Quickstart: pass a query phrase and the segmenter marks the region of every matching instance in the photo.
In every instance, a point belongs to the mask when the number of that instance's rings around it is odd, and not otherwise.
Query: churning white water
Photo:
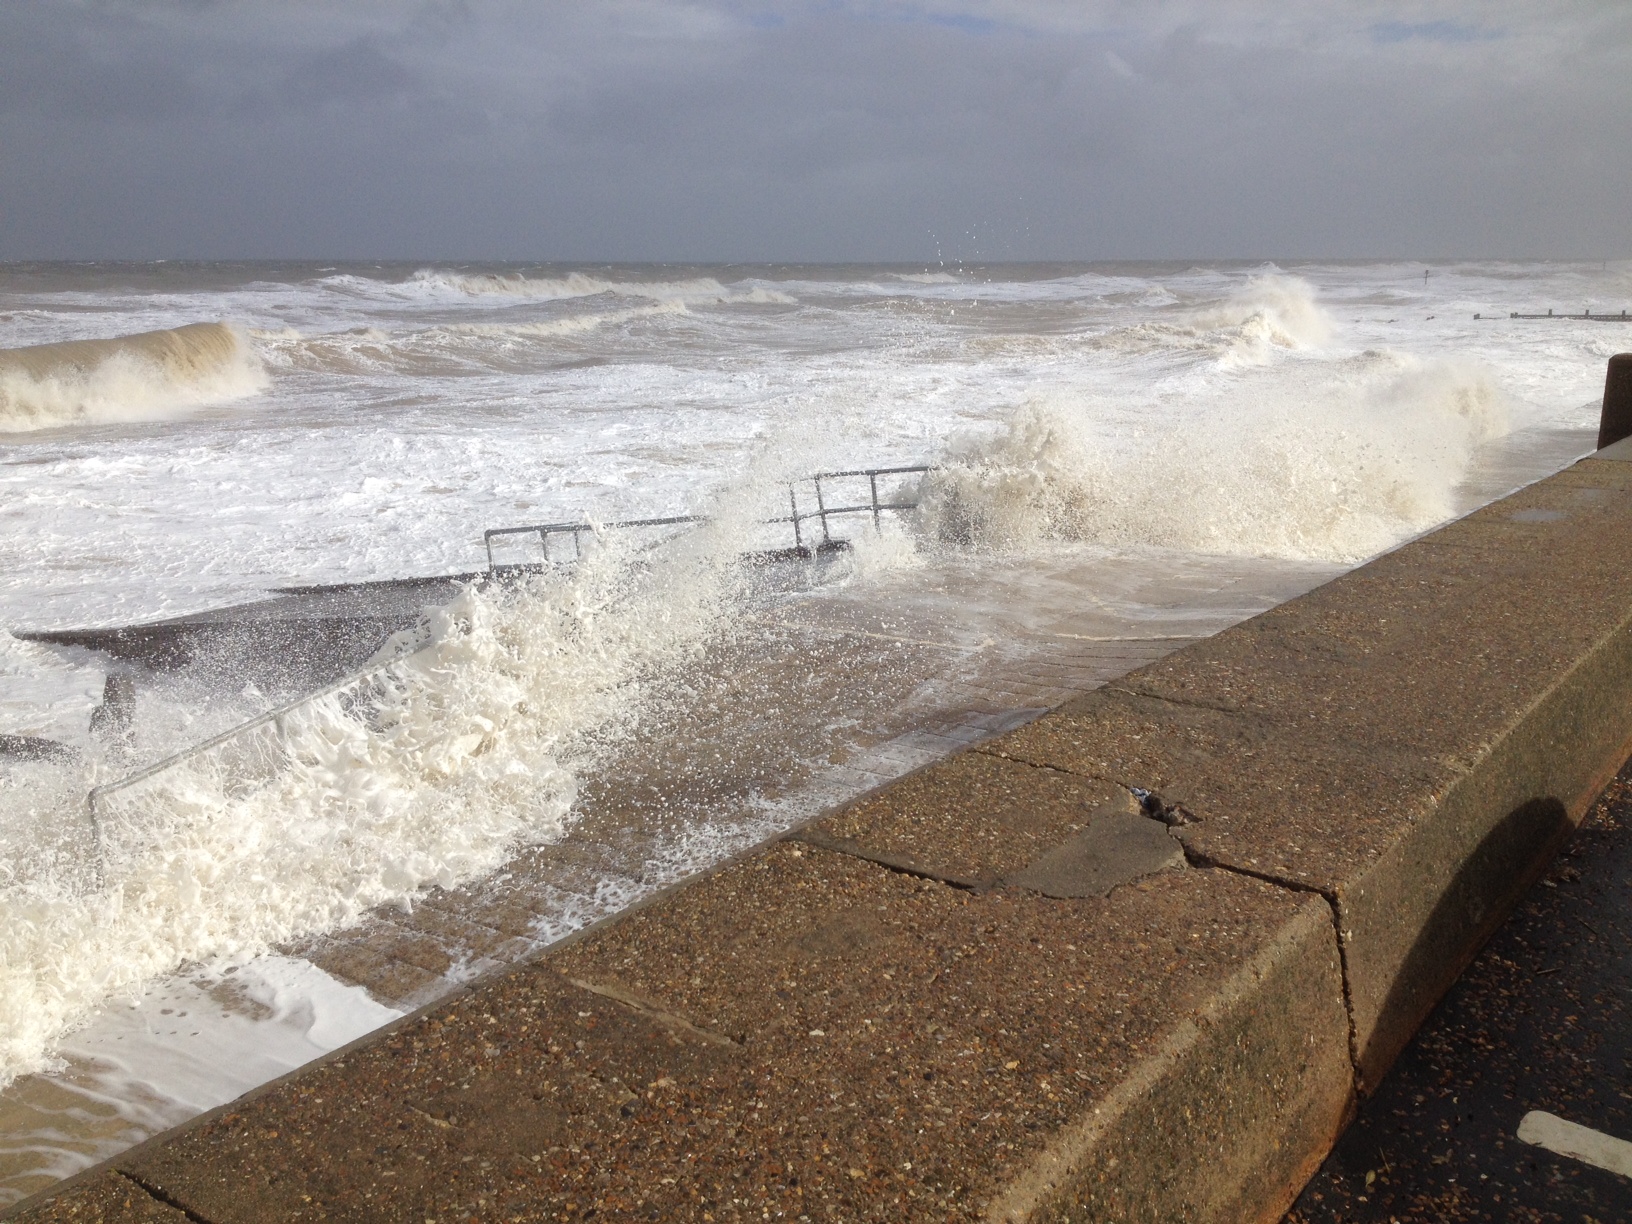
[[[346,926],[373,908],[489,874],[523,846],[555,840],[573,819],[579,786],[611,749],[662,723],[669,693],[753,626],[771,595],[737,555],[763,543],[785,481],[819,470],[933,461],[917,514],[833,573],[851,597],[934,588],[972,552],[1015,574],[1063,549],[1138,556],[1154,568],[1200,554],[1351,565],[1465,509],[1467,476],[1497,450],[1522,480],[1589,446],[1606,356],[1632,342],[1606,324],[1508,321],[1509,309],[1625,305],[1632,269],[1580,265],[1376,265],[1303,267],[741,268],[14,267],[1,272],[0,421],[0,734],[51,739],[81,753],[73,763],[0,758],[0,1083],[51,1067],[85,1024],[184,967],[217,977],[294,938]],[[704,511],[715,521],[653,550],[611,541],[577,568],[462,594],[386,655],[365,689],[314,701],[293,717],[278,765],[254,786],[210,756],[128,793],[91,829],[84,792],[265,707],[263,694],[159,688],[140,697],[134,757],[115,757],[89,733],[107,660],[14,638],[8,630],[134,622],[257,597],[269,587],[481,569],[483,528],[591,515],[599,520]]]

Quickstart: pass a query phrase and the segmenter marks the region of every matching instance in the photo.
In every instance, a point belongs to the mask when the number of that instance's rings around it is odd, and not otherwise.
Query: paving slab
[[[1079,1219],[1173,1220],[1237,1221],[1285,1209],[1347,1116],[1352,1087],[1336,940],[1326,902],[1224,871],[1198,870],[1157,874],[1102,899],[1058,900],[1007,888],[975,893],[793,841],[780,843],[423,1014],[387,1034],[113,1162],[194,1220],[700,1219]]]
[[[1114,889],[1159,871],[1183,868],[1188,864],[1183,849],[1164,823],[1141,814],[1100,810],[1093,814],[1087,828],[1003,880],[1005,884],[1060,899],[1108,896]]]
[[[1126,788],[974,753],[962,753],[937,763],[814,824],[798,836],[931,877],[975,887],[992,887],[999,878],[1022,868],[1089,825],[1090,817],[1101,808],[1137,814],[1138,806]]]
[[[1321,891],[1339,911],[1363,1084],[1374,1085],[1432,1006],[1585,811],[1632,748],[1632,497],[1632,465],[1587,461],[1252,620],[1164,658],[987,745],[981,751],[1158,793],[1200,819],[1181,832],[1193,859]]]
[[[44,1202],[27,1217],[38,1224],[184,1224],[189,1218],[184,1212],[167,1203],[126,1175],[109,1169],[82,1181]]]
[[[1184,849],[1166,825],[1143,814],[1139,800],[1126,788],[982,754],[953,756],[794,835],[799,841],[859,856],[913,874],[979,890],[1005,884],[1062,899],[1108,895],[1113,888],[1157,871],[1185,867]]]
[[[544,962],[580,981],[614,982],[724,1033],[757,1039],[776,1060],[772,1077],[742,1085],[765,1118],[758,1147],[839,1167],[825,1182],[823,1211],[838,1218],[896,1218],[934,1214],[993,1219],[1043,1219],[1081,1204],[1101,1219],[1244,1219],[1244,1205],[1279,1197],[1280,1183],[1300,1183],[1304,1168],[1294,1136],[1334,1131],[1348,1106],[1351,1077],[1330,913],[1322,902],[1219,871],[1157,875],[1102,900],[1055,901],[1017,890],[958,890],[827,851],[788,843]]]

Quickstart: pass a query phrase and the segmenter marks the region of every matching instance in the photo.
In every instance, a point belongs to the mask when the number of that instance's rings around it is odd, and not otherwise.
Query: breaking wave
[[[498,336],[550,337],[576,335],[592,331],[604,326],[625,323],[656,316],[684,314],[688,311],[684,300],[673,299],[646,306],[578,315],[529,323],[477,324],[449,324],[443,330],[460,334]]]
[[[544,341],[585,336],[602,329],[659,317],[686,315],[686,303],[674,299],[616,309],[598,310],[530,322],[452,323],[396,333],[370,327],[306,336],[292,329],[252,333],[263,345],[267,361],[275,367],[361,374],[390,370],[423,377],[470,366],[511,369],[515,361],[508,357],[513,341]]]
[[[1182,306],[1170,295],[1145,294],[1139,304],[1149,307],[1175,306],[1173,313],[1126,326],[1112,327],[1084,338],[1089,347],[1113,352],[1170,354],[1187,351],[1213,359],[1222,370],[1237,370],[1265,365],[1282,355],[1320,348],[1332,337],[1332,319],[1318,302],[1315,288],[1299,278],[1273,274],[1254,277],[1229,297],[1202,305]]]
[[[296,936],[347,926],[381,903],[411,904],[416,891],[433,883],[447,887],[491,872],[520,846],[559,837],[583,769],[634,728],[664,677],[694,658],[724,625],[739,579],[727,523],[681,536],[660,552],[641,555],[607,546],[566,574],[542,575],[510,587],[473,588],[429,615],[411,649],[355,682],[285,713],[259,748],[240,737],[108,793],[97,804],[100,844],[88,845],[80,809],[22,811],[0,836],[0,1088],[18,1074],[48,1066],[58,1041],[110,998],[134,995],[144,984],[184,963],[247,957]]]
[[[1099,405],[1058,396],[1028,404],[993,438],[962,443],[926,481],[922,514],[927,531],[940,539],[1017,550],[1051,541],[1081,541],[1110,546],[1153,546],[1205,553],[1352,562],[1377,553],[1452,516],[1454,490],[1467,471],[1477,445],[1507,432],[1506,400],[1485,372],[1443,362],[1424,366],[1391,359],[1405,369],[1371,388],[1286,388],[1275,394],[1258,385],[1243,386],[1202,414],[1175,423],[1165,437],[1110,437],[1101,431]],[[1361,360],[1392,360],[1372,353]]]
[[[620,281],[574,272],[562,277],[530,277],[519,274],[468,274],[426,269],[417,272],[404,284],[411,290],[449,293],[475,297],[500,296],[541,300],[607,295],[699,304],[711,302],[758,304],[791,304],[796,300],[785,293],[759,286],[745,289],[730,289],[712,276],[672,281]]]
[[[199,406],[248,396],[265,388],[268,379],[258,357],[233,328],[221,323],[202,323],[108,339],[72,341],[0,350],[0,432],[19,432],[66,425],[161,418]]]
[[[1314,286],[1299,278],[1276,275],[1252,277],[1242,289],[1220,304],[1197,311],[1193,318],[1194,326],[1205,331],[1226,332],[1230,337],[1229,357],[1237,363],[1262,362],[1275,348],[1296,350],[1320,347],[1332,337],[1332,321],[1317,301]]]

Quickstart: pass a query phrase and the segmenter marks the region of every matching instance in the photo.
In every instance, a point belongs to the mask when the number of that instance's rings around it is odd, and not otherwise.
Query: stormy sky
[[[1343,257],[1626,257],[1632,254],[1632,3],[1402,3],[844,3],[549,3],[544,0],[0,0],[0,258],[334,258],[741,261]]]

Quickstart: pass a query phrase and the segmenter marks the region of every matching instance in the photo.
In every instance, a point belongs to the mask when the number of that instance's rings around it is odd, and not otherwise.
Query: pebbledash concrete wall
[[[1416,1027],[1632,751],[1632,440],[1379,558],[1319,589],[880,791],[241,1100],[141,1146],[14,1210],[19,1219],[195,1221],[553,1219],[896,1219],[1235,1221],[1277,1219]]]

